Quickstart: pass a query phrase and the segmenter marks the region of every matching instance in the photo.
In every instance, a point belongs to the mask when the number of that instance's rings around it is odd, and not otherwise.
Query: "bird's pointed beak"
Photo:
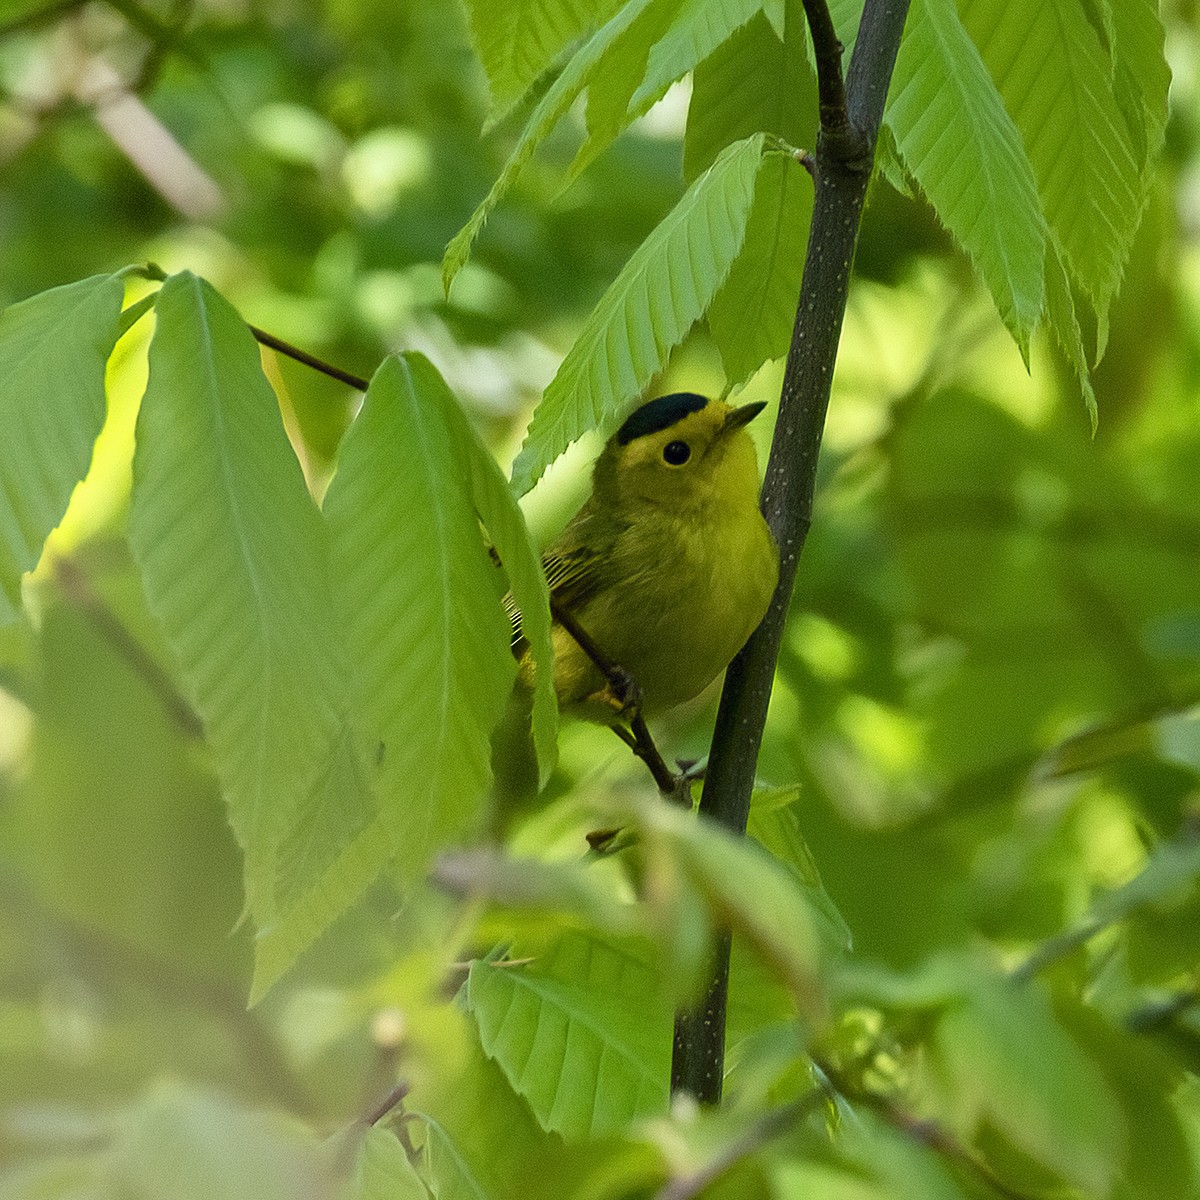
[[[722,433],[730,433],[744,426],[766,408],[766,402],[755,402],[733,408],[726,417],[722,427]]]

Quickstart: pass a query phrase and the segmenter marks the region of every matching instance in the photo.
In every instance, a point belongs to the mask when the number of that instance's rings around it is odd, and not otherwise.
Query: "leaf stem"
[[[311,368],[348,385],[361,392],[366,392],[369,385],[369,381],[326,362],[271,334],[253,325],[248,325],[250,331],[259,343]]]
[[[866,0],[844,90],[841,83],[840,52],[825,0],[804,0],[816,47],[822,122],[815,157],[815,197],[805,269],[781,393],[780,410],[763,488],[762,507],[781,554],[779,583],[766,617],[730,666],[722,694],[700,810],[735,832],[743,832],[780,643],[792,595],[798,559],[811,523],[817,463],[861,216],[873,159],[874,146],[908,8],[908,0]],[[677,1019],[671,1087],[691,1092],[701,1103],[719,1103],[723,1073],[729,946],[724,939],[702,1007]]]

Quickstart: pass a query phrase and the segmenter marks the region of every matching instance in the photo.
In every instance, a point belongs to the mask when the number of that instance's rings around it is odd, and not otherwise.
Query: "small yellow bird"
[[[758,506],[759,479],[755,446],[744,426],[766,406],[758,403],[736,407],[692,393],[675,393],[654,399],[637,409],[607,443],[594,468],[592,496],[542,557],[553,606],[579,626],[608,661],[627,672],[640,691],[640,713],[652,716],[697,696],[727,665],[764,617],[778,579],[778,550]],[[563,712],[613,726],[625,715],[602,673],[571,633],[556,621],[553,631],[555,689]],[[522,679],[531,684],[534,663],[516,633]]]

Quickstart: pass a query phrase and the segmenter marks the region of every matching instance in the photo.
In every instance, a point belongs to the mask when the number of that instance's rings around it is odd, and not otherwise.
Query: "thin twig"
[[[258,342],[292,359],[363,392],[368,389],[369,381],[326,362],[253,325],[249,325],[249,329]]]
[[[385,1118],[404,1101],[411,1089],[410,1084],[405,1081],[400,1081],[392,1087],[380,1101],[360,1119],[362,1124],[368,1127],[373,1127]]]
[[[568,632],[604,677],[616,698],[628,704],[632,711],[629,731],[614,725],[613,730],[646,765],[662,793],[690,806],[690,783],[685,777],[671,770],[659,751],[640,712],[641,695],[635,680],[621,667],[612,663],[570,613],[551,600],[550,607],[553,618]],[[686,801],[682,793],[686,788]]]

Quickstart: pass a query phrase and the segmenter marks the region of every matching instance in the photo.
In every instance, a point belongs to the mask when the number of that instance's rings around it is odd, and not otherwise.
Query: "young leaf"
[[[472,963],[466,994],[467,1005],[476,1020],[483,1050],[498,1062],[514,1088],[527,1098],[542,1127],[572,1139],[620,1132],[634,1119],[666,1113],[670,1050],[670,1011],[648,963],[624,946],[584,934],[568,934],[545,961],[522,967],[503,967],[486,960]]]
[[[358,1151],[353,1177],[347,1193],[341,1200],[427,1200],[429,1192],[400,1141],[393,1131],[377,1124],[367,1130]]]
[[[589,135],[572,165],[570,175],[573,180],[610,145],[631,122],[649,110],[673,82],[688,73],[761,10],[760,0],[684,0],[680,3],[653,5],[607,53],[588,88],[587,119]]]
[[[608,433],[616,427],[686,333],[703,314],[741,248],[764,146],[764,135],[755,135],[727,149],[704,176],[697,180],[632,257],[599,302],[542,398],[513,468],[513,487],[520,493],[528,490],[561,452],[595,426]]]
[[[1047,221],[1059,238],[1070,275],[1083,287],[1103,325],[1143,210],[1147,184],[1134,157],[1129,130],[1114,100],[1109,62],[1098,35],[1077,0],[965,0],[959,7],[963,22],[980,51],[1026,144]]]
[[[1028,363],[1029,339],[1042,313],[1046,232],[1033,174],[1019,135],[976,49],[959,20],[953,0],[918,0],[910,11],[893,78],[885,117],[905,167],[922,189],[940,219],[972,261],[991,292],[1001,316]]]
[[[120,275],[102,275],[50,290],[13,305],[0,314],[0,427],[3,431],[0,447],[0,626],[15,619],[21,607],[21,576],[37,564],[45,540],[62,518],[74,487],[86,475],[94,443],[105,420],[105,366],[117,341],[124,288]]]
[[[618,5],[619,0],[510,0],[500,5],[484,0],[466,0],[474,46],[488,79],[492,102],[489,124],[493,124],[503,117],[568,44],[589,28],[606,21]]]
[[[345,666],[333,620],[324,529],[285,434],[276,398],[262,372],[258,347],[241,318],[208,284],[187,273],[168,278],[159,295],[148,382],[138,421],[129,535],[151,609],[168,637],[193,704],[203,720],[238,838],[245,852],[247,901],[260,927],[274,913],[278,844],[299,802],[327,760],[343,719]]]
[[[351,661],[351,688],[367,760],[374,763],[374,788],[403,872],[421,872],[433,850],[464,833],[479,815],[481,798],[489,779],[489,736],[503,708],[517,668],[509,650],[510,629],[499,598],[498,577],[480,534],[455,400],[434,367],[421,355],[412,353],[386,360],[373,378],[361,411],[344,438],[337,472],[325,500],[339,610]]]
[[[805,258],[812,204],[812,180],[798,162],[788,155],[768,154],[761,164],[743,246],[726,280],[713,299],[707,318],[709,330],[719,349],[728,383],[743,381],[769,359],[783,357],[789,348]]]
[[[631,109],[642,112],[666,90],[668,86],[694,68],[763,8],[760,0],[681,0],[669,29],[650,51],[644,78],[632,97]]]
[[[567,112],[593,76],[608,49],[655,0],[631,0],[575,52],[564,69],[535,107],[518,141],[494,185],[463,228],[449,243],[443,261],[443,283],[447,293],[455,276],[467,260],[471,247],[491,212],[532,156],[536,148]]]
[[[782,39],[763,14],[755,17],[738,29],[694,70],[684,145],[684,178],[689,182],[707,168],[727,145],[758,132],[774,133],[793,147],[814,146],[816,134],[816,84],[806,51],[807,29],[801,0],[787,0]],[[780,78],[788,81],[787,87],[779,87]]]
[[[792,991],[804,1019],[815,1026],[825,1019],[825,999],[819,973],[822,958],[830,946],[821,936],[829,930],[824,893],[810,895],[810,887],[754,843],[734,837],[711,821],[695,819],[665,805],[653,805],[631,813],[631,825],[641,830],[650,854],[663,853],[680,866],[694,889],[703,897],[715,919],[745,939]]]

